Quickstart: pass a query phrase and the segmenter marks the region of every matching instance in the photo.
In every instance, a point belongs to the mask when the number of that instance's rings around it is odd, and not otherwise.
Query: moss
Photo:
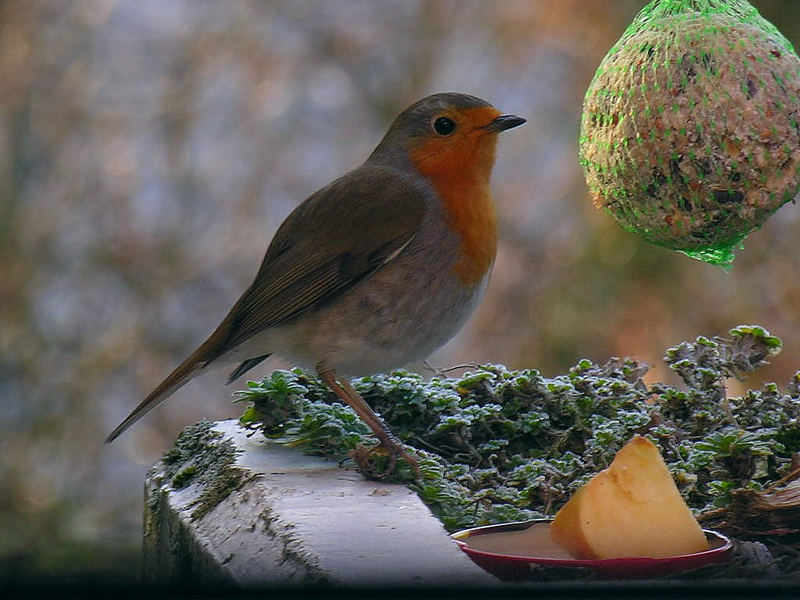
[[[244,481],[244,472],[239,468],[234,466],[236,451],[234,444],[229,440],[224,439],[222,433],[213,429],[213,423],[202,421],[183,430],[178,437],[174,446],[164,454],[160,466],[163,473],[161,481],[168,481],[173,488],[180,489],[192,485],[200,485],[201,491],[193,504],[192,520],[200,519],[211,511]],[[159,495],[163,490],[163,484],[154,488],[149,500],[151,509],[157,509]]]
[[[499,365],[482,365],[459,377],[432,377],[428,382],[419,375],[404,371],[353,380],[353,385],[418,457],[423,478],[416,482],[406,463],[400,462],[392,478],[410,485],[450,531],[476,525],[552,515],[586,480],[609,464],[617,450],[635,434],[644,434],[658,444],[687,502],[697,512],[728,503],[732,488],[762,488],[781,478],[789,470],[800,414],[800,375],[782,393],[774,383],[737,397],[727,397],[725,382],[729,377],[744,377],[782,349],[780,340],[756,325],[733,328],[729,338],[700,337],[667,350],[665,361],[685,382],[682,388],[659,383],[647,386],[642,379],[650,367],[634,360],[613,358],[602,365],[583,359],[565,374],[550,379],[533,369],[511,370]],[[345,461],[360,447],[376,444],[367,427],[317,379],[301,370],[277,371],[261,382],[249,382],[248,389],[237,393],[238,399],[249,403],[244,420],[276,441]]]
[[[234,468],[227,468],[213,477],[203,491],[194,504],[196,508],[193,511],[191,516],[192,520],[199,520],[209,513],[243,483],[245,482],[244,472],[240,469]]]
[[[179,489],[185,487],[189,484],[194,477],[197,471],[196,465],[190,465],[176,474],[172,479],[172,487]]]

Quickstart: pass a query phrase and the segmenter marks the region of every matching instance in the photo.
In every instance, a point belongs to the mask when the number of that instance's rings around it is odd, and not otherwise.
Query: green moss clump
[[[701,337],[667,350],[665,361],[685,381],[684,389],[660,383],[647,386],[642,379],[649,367],[634,360],[613,358],[603,365],[582,359],[564,375],[548,379],[534,369],[510,370],[500,365],[483,365],[459,377],[434,377],[429,381],[407,370],[353,380],[353,385],[405,443],[416,449],[424,479],[415,482],[409,468],[401,461],[393,478],[408,483],[451,531],[466,527],[552,515],[591,475],[608,466],[618,449],[635,434],[646,435],[658,445],[688,504],[698,511],[727,503],[732,488],[762,488],[786,475],[800,435],[800,373],[785,392],[770,384],[735,398],[726,397],[725,380],[753,371],[781,349],[781,341],[759,326],[733,328],[728,339]],[[276,372],[261,382],[250,382],[237,399],[252,403],[242,419],[277,441],[347,461],[349,453],[359,446],[376,444],[367,427],[313,376],[297,369]]]
[[[165,453],[159,466],[163,471],[164,480],[169,481],[172,488],[179,489],[195,484],[202,486],[202,491],[195,501],[191,519],[199,519],[212,510],[243,482],[244,474],[242,470],[234,466],[236,451],[234,444],[229,440],[223,439],[222,433],[213,429],[213,422],[202,421],[184,429],[177,439],[174,447]],[[157,506],[157,498],[151,498],[151,507]],[[154,493],[161,492],[157,488]]]
[[[191,481],[197,473],[197,465],[190,465],[177,473],[171,480],[172,486],[178,489],[186,487]]]

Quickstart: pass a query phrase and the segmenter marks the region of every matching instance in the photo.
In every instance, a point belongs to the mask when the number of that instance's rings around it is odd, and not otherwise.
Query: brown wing
[[[365,165],[341,178],[314,194],[292,212],[279,229],[269,247],[254,282],[239,300],[228,315],[229,331],[226,340],[219,349],[221,354],[267,328],[283,323],[315,305],[333,298],[380,268],[406,246],[419,231],[425,211],[425,190],[407,176],[393,170]]]
[[[208,363],[262,330],[280,324],[319,303],[328,300],[357,283],[382,266],[405,247],[419,231],[425,211],[425,189],[400,173],[382,168],[363,166],[316,193],[299,206],[280,227],[268,249],[254,282],[237,302],[226,318],[205,342],[159,384],[105,440],[110,442],[200,372]],[[244,362],[233,374],[240,374],[264,359],[265,355]]]

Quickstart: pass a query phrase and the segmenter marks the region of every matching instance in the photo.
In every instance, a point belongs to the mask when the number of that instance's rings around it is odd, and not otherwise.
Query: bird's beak
[[[497,133],[519,126],[525,123],[527,119],[514,115],[500,115],[481,128],[487,131]]]

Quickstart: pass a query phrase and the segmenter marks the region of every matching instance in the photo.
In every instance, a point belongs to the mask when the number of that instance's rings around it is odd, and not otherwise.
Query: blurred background
[[[645,1],[641,0],[372,1],[0,0],[0,582],[17,578],[134,581],[139,577],[143,478],[183,427],[198,420],[239,416],[221,369],[190,384],[111,446],[101,443],[112,427],[215,327],[253,277],[273,232],[293,207],[321,186],[363,161],[401,108],[432,92],[462,91],[486,98],[503,111],[526,116],[529,124],[502,137],[493,182],[500,223],[500,253],[484,302],[462,333],[430,360],[440,368],[466,362],[491,362],[558,375],[584,356],[601,363],[613,355],[634,357],[654,365],[649,380],[669,379],[661,361],[665,348],[700,334],[723,335],[734,325],[757,322],[785,341],[785,351],[745,385],[775,380],[782,388],[800,367],[800,243],[797,208],[789,203],[747,239],[730,272],[643,243],[591,206],[576,155],[582,97],[599,62]],[[753,4],[796,45],[800,42],[800,16],[795,0],[752,0]],[[285,364],[273,359],[251,373],[255,379]]]

